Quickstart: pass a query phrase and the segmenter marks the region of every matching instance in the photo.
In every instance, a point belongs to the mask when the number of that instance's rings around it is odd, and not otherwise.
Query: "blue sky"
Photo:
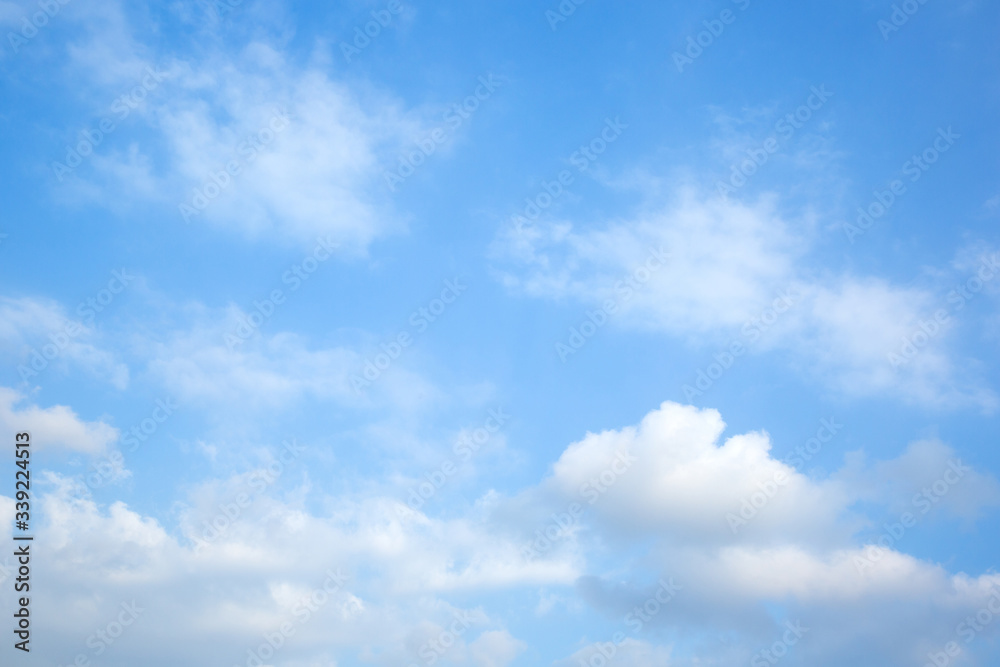
[[[1000,632],[997,570],[1000,295],[997,6],[985,2],[709,3],[575,3],[252,2],[93,3],[0,1],[1,242],[0,419],[7,433],[32,431],[34,559],[32,653],[4,645],[4,665],[510,666],[529,665],[994,665]],[[1,539],[10,540],[15,511],[12,482],[0,489]],[[3,609],[15,608],[11,560],[1,562]]]

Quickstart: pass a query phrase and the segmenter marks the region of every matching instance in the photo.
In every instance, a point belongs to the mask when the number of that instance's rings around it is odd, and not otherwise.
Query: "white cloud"
[[[269,46],[252,43],[236,61],[220,58],[210,65],[181,70],[172,95],[153,121],[163,136],[171,170],[164,174],[171,194],[196,210],[188,215],[193,224],[205,221],[252,235],[276,231],[280,236],[307,239],[329,234],[345,246],[361,248],[377,236],[400,227],[400,222],[382,202],[386,200],[381,167],[382,161],[420,128],[393,101],[383,98],[362,102],[358,95],[317,68],[298,71]],[[217,174],[224,187],[217,198],[209,196],[219,189],[209,184]],[[239,175],[224,174],[229,162],[238,164]],[[195,200],[194,189],[209,197]]]
[[[635,609],[654,597],[656,588],[639,579],[674,579],[681,589],[642,625],[676,639],[685,658],[667,664],[729,664],[745,661],[780,637],[782,622],[800,620],[813,629],[809,641],[802,641],[791,664],[838,664],[857,659],[855,646],[867,645],[871,661],[914,660],[954,639],[955,620],[983,608],[1000,579],[995,573],[972,577],[905,555],[906,531],[878,551],[858,544],[856,534],[868,521],[852,509],[858,501],[874,502],[894,513],[906,508],[922,518],[911,502],[911,488],[938,480],[949,468],[955,452],[940,444],[914,444],[896,459],[871,466],[850,467],[826,480],[808,479],[772,458],[766,433],[734,435],[719,443],[724,426],[717,412],[666,403],[636,426],[589,435],[568,447],[541,488],[558,491],[562,499],[548,499],[550,509],[580,498],[582,484],[600,477],[618,451],[627,451],[637,461],[594,502],[588,522],[592,530],[565,537],[588,555],[591,572],[603,554],[610,555],[604,575],[581,577],[577,589],[590,604],[621,621],[621,629],[631,637],[635,632]],[[952,477],[951,489],[940,498],[954,516],[971,517],[998,502],[996,479],[970,469]],[[725,515],[738,510],[741,500],[761,491],[760,483],[775,479],[777,471],[787,477],[736,536],[730,532]],[[742,638],[725,646],[696,640],[702,631],[713,635],[735,633]],[[868,627],[879,627],[879,639],[868,640]],[[648,550],[636,555],[636,546],[651,543]],[[996,637],[1000,628],[988,627],[985,634]],[[533,495],[536,504],[547,496]],[[762,617],[762,606],[773,610]]]
[[[79,635],[81,629],[101,627],[114,619],[119,603],[135,600],[144,615],[106,657],[109,665],[135,664],[137,656],[158,656],[165,661],[187,660],[187,664],[242,664],[247,655],[285,622],[293,623],[295,638],[280,652],[280,661],[340,660],[351,654],[367,655],[375,664],[422,664],[430,641],[455,627],[455,618],[469,619],[455,642],[441,655],[454,665],[503,667],[526,648],[494,618],[477,607],[456,607],[441,598],[442,593],[537,580],[528,569],[508,576],[510,548],[468,521],[411,521],[400,517],[398,503],[375,498],[357,502],[338,500],[324,517],[310,514],[300,502],[278,500],[272,491],[256,496],[205,549],[197,549],[194,540],[204,538],[204,523],[221,516],[242,484],[210,484],[196,491],[196,505],[181,508],[179,534],[118,501],[103,509],[87,496],[85,490],[66,479],[50,475],[46,482],[54,488],[35,499],[40,505],[37,534],[50,548],[33,560],[49,572],[51,585],[38,592],[36,628],[56,639],[38,650],[49,658],[64,661],[78,652],[94,657]],[[303,621],[304,605],[332,571],[346,574],[346,584]],[[3,498],[1,517],[8,526],[14,509]],[[173,639],[184,635],[188,646],[199,646],[196,657]],[[51,613],[56,594],[60,613]],[[0,602],[12,593],[4,588]]]
[[[852,535],[857,522],[841,512],[858,499],[873,499],[870,487],[850,479],[810,480],[772,459],[766,434],[735,435],[719,444],[724,425],[716,412],[666,403],[635,427],[589,435],[566,448],[547,479],[524,492],[530,503],[495,498],[466,517],[432,518],[378,494],[309,497],[318,491],[269,488],[238,510],[231,509],[253,473],[196,487],[174,513],[175,530],[118,501],[103,509],[69,481],[50,475],[51,491],[43,494],[39,537],[52,547],[38,556],[53,585],[40,593],[39,610],[48,609],[47,591],[60,590],[60,615],[38,612],[38,627],[58,639],[46,645],[71,654],[88,650],[73,634],[112,616],[122,601],[136,600],[146,616],[115,649],[110,665],[127,664],[145,650],[172,660],[180,656],[176,635],[204,649],[193,664],[218,664],[238,660],[293,616],[297,604],[321,584],[329,569],[342,568],[351,578],[282,651],[282,661],[339,660],[355,654],[374,664],[421,664],[431,643],[462,617],[469,621],[445,658],[455,665],[506,666],[527,648],[523,639],[512,636],[500,620],[508,608],[453,606],[448,598],[577,584],[578,595],[611,618],[628,639],[618,648],[636,664],[731,664],[772,643],[786,620],[800,620],[813,633],[796,648],[796,659],[817,665],[841,664],[862,644],[878,660],[918,655],[953,639],[954,620],[982,608],[1000,577],[957,575],[889,547],[870,567],[858,569],[857,560],[870,554]],[[535,529],[535,513],[549,514],[579,496],[579,484],[604,470],[610,457],[625,449],[639,460],[589,509],[582,529],[564,539],[574,547],[525,559],[519,549]],[[790,478],[745,532],[732,536],[723,515],[762,478],[782,470]],[[948,451],[919,445],[895,460],[868,468],[875,479],[921,480]],[[655,594],[656,578],[673,578],[681,588],[637,633],[628,614]],[[966,479],[980,490],[996,482],[978,472]],[[954,507],[960,516],[976,510],[970,494]],[[584,641],[568,659],[575,662],[593,641],[607,641],[611,635]],[[700,640],[705,634],[730,636],[726,646]],[[865,641],[872,623],[881,629],[877,641]],[[655,632],[668,643],[657,645],[644,632]],[[6,515],[14,510],[5,498],[0,507]],[[222,526],[214,536],[206,526]]]
[[[739,515],[743,502],[761,491],[762,485],[773,489],[773,497],[747,528],[739,530],[741,538],[766,543],[830,544],[831,540],[843,542],[849,537],[849,526],[837,525],[852,499],[845,488],[837,482],[816,483],[789,466],[770,457],[770,440],[766,433],[735,434],[720,445],[718,441],[725,426],[718,412],[668,402],[646,416],[638,427],[587,435],[584,439],[569,446],[554,465],[549,483],[566,496],[593,504],[594,509],[615,530],[639,534],[653,532],[703,544],[729,543],[735,538],[727,514]],[[635,461],[597,496],[592,490],[601,488],[601,474],[611,481],[617,452],[624,452]],[[785,480],[781,485],[774,481],[777,475]]]
[[[622,540],[653,533],[689,546],[720,548],[733,545],[835,551],[852,549],[855,535],[869,522],[853,508],[860,501],[874,502],[895,514],[907,509],[917,515],[924,505],[913,502],[913,495],[929,488],[936,489],[927,503],[953,516],[972,521],[988,509],[1000,506],[1000,485],[992,476],[974,470],[952,449],[939,441],[912,442],[897,458],[870,464],[861,451],[849,454],[842,469],[826,479],[813,479],[772,456],[770,437],[762,432],[733,435],[720,442],[725,426],[718,411],[666,402],[643,418],[639,426],[588,434],[583,439],[570,445],[553,465],[552,474],[537,490],[539,501],[556,502],[576,501],[591,507],[604,528]],[[614,463],[621,457],[630,462],[627,468]],[[730,515],[745,519],[733,522]]]
[[[794,261],[802,246],[774,210],[773,202],[763,201],[754,206],[718,201],[700,201],[692,190],[681,191],[674,209],[646,214],[633,221],[614,221],[603,228],[575,231],[569,223],[504,228],[493,250],[501,257],[509,255],[525,266],[506,273],[507,282],[534,296],[560,298],[570,297],[597,303],[614,296],[614,283],[641,265],[651,249],[663,248],[671,256],[666,266],[653,272],[651,278],[626,306],[636,315],[631,321],[641,326],[687,335],[743,324],[763,302],[772,300],[776,291],[788,288],[794,276]]]
[[[869,464],[862,456],[849,456],[848,466],[836,476],[854,489],[857,496],[885,504],[895,513],[914,509],[914,499],[918,498],[920,509],[927,509],[927,513],[942,511],[951,516],[970,521],[980,517],[985,509],[1000,506],[1000,485],[993,477],[974,470],[950,447],[937,440],[921,440],[909,444],[904,452],[896,459]]]
[[[70,407],[58,405],[47,408],[41,408],[36,405],[23,405],[27,398],[12,389],[0,387],[0,423],[6,432],[11,433],[27,431],[31,434],[33,446],[44,449],[53,448],[62,448],[92,454],[100,454],[118,439],[119,431],[103,421],[89,422],[81,420]]]
[[[289,62],[278,48],[287,36],[247,37],[236,53],[209,48],[195,59],[142,47],[129,37],[133,28],[121,7],[114,3],[105,11],[80,16],[83,37],[69,49],[72,64],[111,100],[131,93],[151,69],[159,74],[141,100],[133,100],[124,119],[102,108],[100,112],[129,127],[115,132],[59,189],[71,198],[96,201],[123,211],[132,203],[153,201],[170,211],[174,225],[214,225],[246,237],[301,243],[330,235],[346,250],[363,253],[372,239],[405,229],[405,220],[392,209],[382,169],[425,130],[421,112],[405,109],[399,101],[359,85],[348,84],[331,75],[328,59],[319,52],[306,66]],[[248,5],[240,10],[253,13],[267,10]],[[123,145],[121,137],[127,130],[134,139]]]
[[[924,289],[898,287],[880,279],[845,276],[828,285],[804,285],[801,305],[792,311],[787,325],[770,344],[789,348],[810,367],[843,393],[861,396],[887,395],[899,397],[912,403],[949,407],[974,406],[990,411],[998,405],[996,393],[968,371],[948,343],[954,320],[950,315],[943,322],[935,320],[935,314],[945,310],[944,299]]]
[[[80,368],[120,389],[126,389],[129,381],[129,369],[114,353],[98,346],[100,338],[95,330],[78,321],[70,319],[61,305],[53,301],[26,297],[18,298],[0,297],[0,345],[18,357],[17,371],[22,380],[31,383],[54,367],[65,373],[71,365]]]
[[[808,254],[814,243],[811,219],[789,221],[777,212],[775,199],[766,197],[753,204],[702,196],[691,188],[683,188],[671,205],[625,220],[615,220],[581,230],[566,222],[504,226],[492,247],[506,285],[527,295],[555,300],[574,299],[590,307],[600,306],[608,299],[616,299],[621,312],[611,319],[617,325],[665,332],[698,344],[727,348],[736,341],[755,352],[779,349],[789,355],[785,361],[825,380],[842,393],[858,396],[891,395],[913,403],[946,407],[971,406],[990,411],[1000,405],[996,395],[974,371],[973,363],[956,358],[949,346],[950,320],[936,325],[935,314],[949,308],[944,297],[925,288],[903,287],[878,278],[825,274],[811,268]],[[628,294],[615,288],[626,275],[634,277],[651,250],[660,248],[671,256],[665,267],[649,273]],[[760,326],[776,299],[784,297],[794,305]],[[922,324],[934,331],[928,337]],[[908,348],[915,336],[919,344]]]
[[[357,350],[345,346],[313,348],[302,338],[288,332],[268,333],[258,331],[245,340],[234,335],[241,322],[246,322],[246,314],[233,306],[223,311],[196,306],[182,328],[171,329],[156,340],[143,341],[139,353],[144,357],[153,376],[182,401],[243,412],[261,407],[277,408],[289,406],[303,399],[331,400],[341,404],[361,407],[372,401],[385,400],[403,408],[418,406],[439,396],[437,390],[425,380],[407,369],[404,360],[399,360],[361,393],[351,378],[362,375],[366,359]]]

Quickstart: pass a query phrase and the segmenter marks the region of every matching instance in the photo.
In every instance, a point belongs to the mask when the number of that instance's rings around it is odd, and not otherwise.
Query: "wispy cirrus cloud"
[[[734,340],[745,344],[747,326],[758,333],[750,337],[760,350],[780,350],[794,363],[844,394],[858,396],[892,395],[912,403],[948,407],[970,406],[989,411],[999,405],[995,391],[948,344],[949,324],[935,322],[936,313],[945,306],[943,295],[929,288],[898,285],[882,278],[814,270],[810,258],[817,241],[809,218],[794,223],[779,213],[773,196],[750,203],[722,199],[688,188],[677,191],[674,201],[635,216],[579,226],[569,222],[544,219],[529,227],[502,226],[492,247],[503,281],[515,292],[542,299],[573,299],[593,307],[614,296],[617,278],[639,264],[646,247],[661,247],[671,260],[631,297],[616,321],[627,327],[657,331],[687,340],[724,346]],[[893,356],[925,324],[935,331],[905,363],[893,363]],[[791,306],[762,327],[759,315],[785,293]]]

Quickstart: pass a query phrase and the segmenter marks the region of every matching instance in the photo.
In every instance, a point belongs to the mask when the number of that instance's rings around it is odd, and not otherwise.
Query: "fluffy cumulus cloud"
[[[583,635],[559,664],[589,664],[599,656],[627,657],[631,664],[730,664],[785,652],[787,664],[834,665],[845,661],[916,662],[956,641],[968,657],[997,636],[998,627],[974,617],[992,604],[1000,576],[955,573],[902,552],[900,537],[867,545],[857,534],[870,523],[853,504],[874,501],[896,512],[895,498],[940,477],[954,489],[937,497],[949,516],[971,517],[998,503],[996,480],[961,463],[942,443],[916,443],[895,459],[865,466],[855,460],[827,479],[812,479],[774,458],[765,432],[723,436],[725,425],[717,412],[666,402],[635,426],[585,436],[565,449],[545,479],[516,496],[486,495],[468,516],[444,518],[417,512],[379,492],[309,498],[319,491],[298,485],[285,472],[300,452],[240,475],[198,484],[163,522],[117,501],[102,506],[70,479],[50,474],[42,485],[40,538],[49,547],[38,556],[53,585],[40,590],[38,609],[47,609],[58,589],[60,614],[38,613],[38,625],[57,639],[41,649],[58,662],[107,651],[106,664],[128,664],[149,652],[189,664],[255,664],[252,657],[266,654],[273,664],[349,663],[349,655],[371,664],[508,666],[530,649],[510,627],[507,603],[490,604],[491,593],[534,595],[538,589],[575,592],[588,607],[614,621],[609,636]],[[537,541],[548,529],[541,520],[558,526],[549,544]],[[485,597],[477,605],[457,602],[473,594]],[[14,511],[11,500],[4,498],[4,519]],[[578,518],[565,525],[560,513]]]
[[[966,465],[953,449],[938,441],[918,441],[908,446],[897,458],[870,464],[860,451],[849,454],[842,469],[824,479],[811,478],[795,468],[805,460],[795,452],[781,460],[772,455],[770,437],[762,432],[734,435],[722,440],[725,425],[718,412],[668,402],[646,416],[638,426],[592,434],[569,446],[553,466],[551,476],[529,493],[592,507],[592,520],[624,542],[654,533],[675,544],[715,549],[738,548],[825,550],[849,549],[869,521],[854,506],[860,502],[873,502],[897,512],[908,507],[922,514],[939,512],[969,520],[1000,504],[1000,490],[995,479]],[[823,419],[818,437],[830,442],[845,427],[834,419]],[[918,494],[931,488],[926,500]]]
[[[559,221],[516,219],[502,227],[492,248],[503,282],[513,290],[539,298],[574,299],[593,307],[613,306],[613,321],[618,325],[665,332],[688,341],[728,348],[733,342],[753,351],[778,349],[787,355],[787,363],[805,369],[846,394],[865,396],[890,394],[920,405],[973,406],[992,411],[998,404],[996,395],[976,373],[974,362],[957,357],[947,344],[954,321],[946,297],[930,289],[897,285],[880,278],[815,272],[809,258],[816,245],[812,219],[788,220],[773,196],[749,203],[703,195],[693,188],[681,188],[671,203],[635,217],[582,227]],[[663,263],[649,261],[652,257],[667,257]]]
[[[820,542],[847,537],[838,521],[852,499],[845,488],[836,482],[815,483],[789,465],[770,456],[771,442],[765,432],[732,436],[723,443],[718,442],[725,426],[719,413],[669,403],[649,414],[637,428],[593,434],[570,446],[555,464],[549,483],[567,496],[577,495],[594,506],[611,528],[636,534],[656,532],[705,543],[728,544],[739,531],[743,538],[772,544],[787,540],[795,543]],[[726,518],[731,514],[739,518],[745,501],[763,493],[768,499],[767,509],[743,530],[744,521]]]
[[[915,443],[896,459],[862,467],[856,460],[826,480],[809,478],[771,456],[769,437],[763,433],[734,435],[720,442],[724,426],[718,412],[666,403],[635,427],[589,435],[567,448],[541,488],[558,489],[564,503],[575,501],[588,507],[590,525],[600,527],[598,535],[565,532],[563,541],[582,541],[583,551],[599,553],[613,544],[623,551],[652,539],[653,546],[623,571],[619,563],[603,574],[579,578],[578,590],[590,603],[619,618],[624,636],[643,639],[647,631],[666,639],[676,655],[695,655],[713,665],[750,660],[782,640],[789,622],[809,629],[783,650],[796,657],[785,664],[837,664],[845,660],[899,662],[901,654],[917,662],[958,638],[955,634],[996,636],[997,627],[955,629],[962,618],[988,608],[1000,578],[990,573],[972,577],[914,558],[895,548],[931,508],[964,518],[998,505],[997,480],[973,470],[942,443]],[[896,513],[909,509],[912,518],[869,540],[860,537],[871,521],[857,512],[856,503],[874,501]],[[701,637],[722,632],[742,636],[739,647]],[[614,461],[623,453],[635,463],[626,469]],[[644,583],[636,574],[646,568],[655,584]],[[602,648],[599,641],[584,651],[596,656]],[[707,664],[676,658],[667,664]],[[923,488],[927,499],[910,499]]]

